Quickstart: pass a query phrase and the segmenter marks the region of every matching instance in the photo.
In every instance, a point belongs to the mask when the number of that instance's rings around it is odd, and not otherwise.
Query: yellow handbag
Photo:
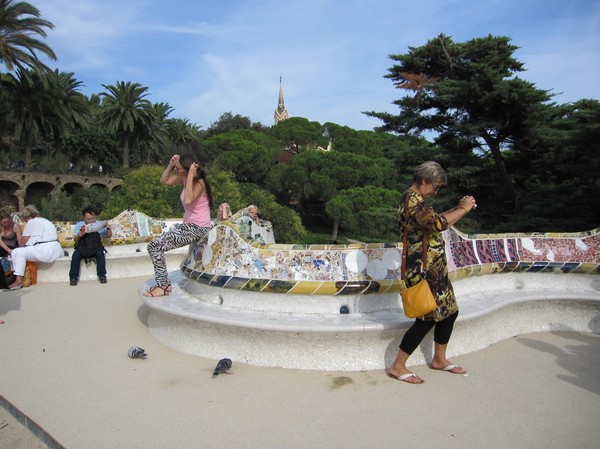
[[[409,288],[405,288],[401,290],[402,302],[405,315],[408,318],[416,318],[428,314],[437,308],[437,304],[426,279],[424,277],[419,283]]]
[[[422,263],[423,277],[421,281],[408,289],[405,284],[406,274],[406,263],[408,248],[408,242],[407,229],[405,225],[404,229],[401,278],[404,282],[404,286],[401,290],[402,303],[406,318],[416,318],[428,314],[437,308],[437,303],[428,283],[425,277],[427,262],[427,235],[424,235],[422,246]],[[407,213],[408,199],[407,194],[405,204],[405,214]]]

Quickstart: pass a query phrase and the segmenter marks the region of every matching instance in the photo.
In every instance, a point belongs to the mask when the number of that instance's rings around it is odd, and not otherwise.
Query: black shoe
[[[78,280],[73,278],[71,278],[70,281],[70,285],[73,286],[77,286],[78,282]]]
[[[105,277],[100,277],[99,279],[101,284],[103,284],[107,283],[107,278]]]

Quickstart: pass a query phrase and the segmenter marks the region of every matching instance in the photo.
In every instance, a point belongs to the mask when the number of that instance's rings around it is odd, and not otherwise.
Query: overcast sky
[[[88,95],[105,91],[102,85],[114,85],[118,81],[130,81],[148,87],[150,102],[167,102],[175,109],[170,117],[185,118],[205,129],[225,112],[247,116],[253,121],[271,127],[277,102],[281,75],[285,104],[291,116],[299,116],[322,123],[331,122],[357,129],[372,129],[382,122],[364,115],[361,111],[398,111],[391,103],[401,95],[390,80],[383,78],[393,64],[388,55],[406,53],[409,46],[420,46],[443,32],[457,43],[489,34],[507,36],[519,47],[516,57],[526,68],[519,76],[559,95],[554,100],[561,104],[584,98],[600,99],[600,0],[367,0],[304,0],[300,1],[238,0],[28,0],[56,27],[48,32],[47,42],[59,58],[49,66],[75,75],[84,85],[82,92]]]

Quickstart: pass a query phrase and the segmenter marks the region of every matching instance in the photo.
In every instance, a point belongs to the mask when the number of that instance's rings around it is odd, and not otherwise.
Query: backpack
[[[82,258],[91,258],[95,257],[97,252],[101,249],[106,253],[106,250],[102,244],[102,240],[100,234],[97,232],[89,232],[91,233],[86,233],[80,238],[75,247],[79,252]]]

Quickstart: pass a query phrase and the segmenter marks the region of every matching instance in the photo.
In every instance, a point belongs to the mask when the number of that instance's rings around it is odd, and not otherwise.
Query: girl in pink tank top
[[[145,296],[155,297],[168,295],[171,289],[164,252],[190,244],[204,239],[211,227],[210,211],[213,205],[212,193],[205,172],[194,155],[190,154],[179,155],[175,154],[171,158],[160,179],[161,183],[167,185],[181,185],[182,189],[180,197],[184,210],[183,223],[173,226],[169,231],[165,232],[150,242],[147,247],[154,266],[156,285],[144,292]]]

